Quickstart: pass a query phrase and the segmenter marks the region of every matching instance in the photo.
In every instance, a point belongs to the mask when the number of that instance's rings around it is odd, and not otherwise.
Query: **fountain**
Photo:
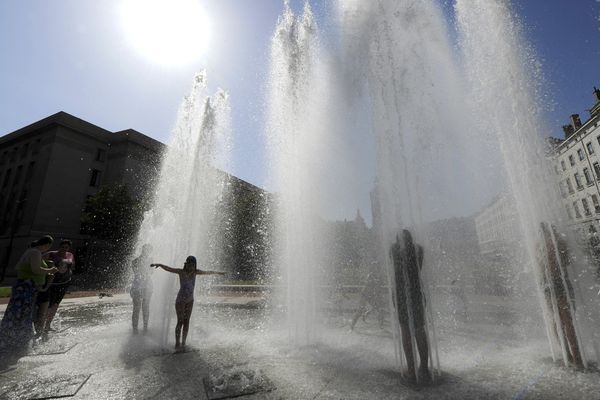
[[[407,369],[400,329],[394,316],[398,306],[392,293],[397,279],[387,252],[402,228],[409,228],[426,250],[421,278],[427,306],[427,335],[430,347],[430,368],[439,373],[438,326],[446,333],[460,324],[455,315],[447,316],[449,298],[439,289],[453,285],[460,285],[464,303],[477,302],[470,269],[482,269],[504,281],[502,292],[510,295],[506,302],[496,301],[497,324],[510,327],[511,335],[523,345],[542,338],[545,329],[549,345],[548,353],[568,364],[566,341],[553,339],[551,321],[558,321],[558,306],[554,297],[553,310],[548,310],[540,284],[539,224],[549,220],[569,239],[572,264],[560,267],[572,277],[575,295],[567,301],[571,314],[576,316],[574,326],[584,360],[597,359],[597,338],[591,326],[596,319],[591,270],[581,263],[580,249],[569,231],[542,137],[544,127],[537,102],[541,91],[538,65],[526,46],[518,23],[507,2],[457,1],[454,9],[458,31],[457,43],[453,46],[444,14],[435,1],[379,1],[339,1],[340,43],[325,47],[321,42],[308,4],[300,18],[293,15],[288,4],[274,35],[272,51],[269,140],[272,157],[271,167],[280,202],[277,214],[279,244],[274,248],[283,269],[290,334],[296,344],[316,343],[323,286],[328,285],[322,268],[328,250],[318,246],[330,240],[315,216],[322,194],[314,188],[321,176],[313,161],[332,133],[322,128],[340,125],[351,116],[319,113],[319,109],[333,110],[326,102],[336,98],[336,92],[357,93],[357,98],[344,101],[361,105],[364,118],[372,121],[373,140],[377,147],[374,224],[379,264],[387,270],[393,338],[399,369]],[[449,248],[432,248],[437,241],[434,222],[459,215],[473,214],[497,192],[504,192],[516,211],[513,247],[506,249],[504,266],[467,253],[451,261],[445,255]],[[455,357],[460,350],[445,346],[446,358]],[[323,90],[323,72],[338,72],[326,78],[330,86]],[[484,310],[479,311],[482,321],[489,318]]]
[[[146,243],[152,246],[151,260],[179,268],[188,255],[196,255],[200,269],[211,269],[221,249],[217,226],[219,211],[216,206],[226,193],[228,177],[215,166],[226,167],[230,143],[228,94],[221,90],[211,97],[207,95],[206,77],[203,71],[195,76],[190,94],[183,100],[168,151],[163,156],[161,173],[156,186],[152,209],[144,216],[137,241],[138,250]],[[172,334],[171,321],[177,286],[176,275],[157,273],[154,277],[154,293],[151,305],[151,325],[159,328],[161,342],[165,344]]]
[[[596,321],[600,321],[593,277],[574,236],[569,231],[542,137],[544,130],[539,104],[541,75],[533,53],[525,46],[521,30],[508,2],[457,0],[453,10],[458,34],[451,35],[447,15],[434,0],[338,0],[336,34],[323,35],[308,2],[298,16],[287,1],[272,38],[266,125],[270,178],[275,200],[269,212],[274,216],[270,259],[279,269],[269,282],[278,289],[270,310],[285,310],[287,344],[299,349],[347,349],[359,339],[341,338],[339,327],[348,325],[357,290],[371,272],[385,276],[386,319],[382,338],[369,348],[385,361],[369,359],[364,365],[392,362],[407,380],[439,380],[444,369],[454,371],[484,365],[511,365],[502,352],[517,352],[519,359],[551,356],[569,366],[580,352],[581,367],[588,368],[599,359]],[[220,240],[213,216],[224,211],[217,206],[226,189],[225,179],[212,165],[226,163],[228,143],[228,102],[223,91],[205,100],[205,76],[199,75],[182,107],[169,152],[165,156],[153,209],[146,215],[137,244],[152,243],[156,258],[177,265],[189,253],[218,264]],[[507,233],[515,240],[494,254],[480,253],[475,220],[492,199],[499,205],[498,197],[515,214]],[[372,227],[366,227],[359,211],[353,225],[353,245],[340,254],[341,227],[330,221],[332,211],[348,202],[364,210],[356,192],[371,197]],[[164,342],[170,331],[169,318],[175,286],[168,276],[155,277],[157,318]],[[573,286],[573,295],[548,294],[548,281],[563,282],[551,289]],[[343,266],[358,265],[353,271],[334,271],[332,265],[345,256]],[[280,337],[280,321],[274,316],[269,338]],[[410,285],[418,287],[419,296],[400,297]],[[399,318],[401,303],[409,303],[407,319]],[[410,371],[420,364],[430,371],[427,376]],[[421,245],[423,257],[417,263],[415,254]],[[568,243],[570,257],[565,259],[564,243]],[[500,350],[489,352],[490,341]],[[410,305],[413,298],[423,303]]]

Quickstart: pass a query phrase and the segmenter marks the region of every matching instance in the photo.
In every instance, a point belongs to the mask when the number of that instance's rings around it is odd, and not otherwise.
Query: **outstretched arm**
[[[152,267],[159,268],[159,267],[163,269],[168,272],[179,274],[182,270],[182,269],[173,268],[159,263],[155,263],[150,265]]]
[[[197,270],[196,273],[196,275],[223,275],[227,274],[225,272],[211,271],[207,271]]]

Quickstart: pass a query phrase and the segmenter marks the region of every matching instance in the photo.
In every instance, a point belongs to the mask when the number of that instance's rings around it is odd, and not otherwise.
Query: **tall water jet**
[[[322,273],[323,261],[322,253],[323,233],[318,211],[320,193],[316,190],[318,177],[318,162],[322,155],[321,139],[326,129],[321,125],[323,109],[319,109],[321,85],[324,81],[320,75],[319,57],[320,49],[316,24],[307,2],[302,15],[296,17],[286,1],[284,12],[278,22],[271,44],[271,65],[269,94],[267,135],[270,157],[271,178],[276,192],[275,226],[274,263],[280,267],[286,306],[290,341],[295,344],[302,345],[313,343],[319,336],[318,309],[321,298],[319,287],[325,284]]]
[[[425,248],[422,277],[424,288],[435,288],[434,294],[426,295],[428,306],[447,308],[446,287],[454,291],[457,280],[448,271],[461,272],[454,264],[462,263],[464,272],[470,262],[506,283],[511,291],[520,292],[518,300],[540,318],[527,318],[527,325],[515,328],[514,337],[524,339],[526,327],[542,323],[543,317],[554,354],[562,353],[566,364],[570,348],[584,348],[584,362],[597,352],[595,330],[588,323],[598,320],[592,301],[593,278],[574,240],[570,239],[570,258],[563,257],[561,237],[542,223],[564,225],[566,218],[541,138],[543,129],[534,95],[539,93],[535,74],[524,66],[529,61],[536,67],[535,59],[525,51],[519,26],[511,15],[508,2],[458,0],[455,7],[459,28],[461,53],[454,54],[441,10],[434,1],[378,1],[366,3],[352,0],[340,0],[344,61],[350,81],[368,81],[373,128],[378,145],[378,162],[374,225],[379,233],[381,263],[387,265],[392,300],[397,280],[386,252],[401,229],[408,228]],[[514,237],[519,238],[506,255],[505,266],[497,268],[495,261],[474,255],[472,260],[447,258],[444,249],[431,249],[438,242],[440,223],[430,224],[437,219],[450,217],[483,206],[482,200],[500,191],[506,181],[508,197],[517,207],[517,224],[512,227]],[[449,333],[448,316],[431,312],[427,315],[433,362],[437,361],[434,319]],[[552,294],[548,313],[541,272],[545,270],[546,278],[557,282],[552,292],[567,291],[571,280],[575,287],[573,301],[569,295]],[[406,329],[394,328],[397,359],[401,366],[406,360],[399,337]],[[527,290],[539,293],[540,304],[532,309]],[[392,321],[398,305],[396,300],[391,303]],[[570,329],[557,322],[575,320]],[[482,171],[487,178],[488,182],[475,176]],[[415,330],[413,317],[410,328],[412,338]],[[510,319],[526,321],[521,314]],[[474,321],[468,314],[462,323]],[[515,312],[507,308],[503,313],[509,315]],[[541,235],[543,226],[549,234]],[[546,250],[539,256],[542,244]]]
[[[429,342],[429,360],[420,360],[434,370],[440,369],[430,290],[434,277],[435,265],[428,250],[430,240],[425,224],[448,214],[447,203],[453,203],[454,212],[458,212],[461,194],[469,186],[459,179],[469,176],[462,157],[465,143],[460,117],[464,112],[456,98],[465,96],[459,74],[450,50],[446,25],[440,11],[433,1],[379,1],[366,3],[340,0],[343,27],[346,32],[361,37],[362,41],[351,43],[349,62],[353,59],[366,60],[367,66],[364,74],[367,79],[372,110],[373,129],[378,145],[377,185],[375,195],[379,217],[373,221],[377,231],[382,263],[387,266],[390,288],[399,282],[388,255],[389,248],[403,228],[408,228],[414,233],[416,241],[426,248],[421,278],[427,305],[427,322]],[[401,332],[412,339],[413,354],[420,345],[415,339],[415,315],[410,314],[410,336],[396,324],[394,331],[397,358],[404,374],[406,362],[406,344],[401,338]],[[389,295],[396,300],[391,306],[392,321],[396,321],[397,296]],[[394,292],[406,290],[397,287]]]
[[[163,157],[160,177],[157,183],[152,207],[145,215],[137,238],[138,250],[146,243],[152,246],[152,260],[176,267],[180,266],[188,255],[197,256],[198,268],[204,269],[218,262],[220,240],[217,227],[218,205],[226,191],[227,175],[218,169],[227,166],[230,143],[230,111],[228,95],[220,89],[214,96],[208,96],[205,72],[195,75],[190,94],[183,100],[167,151]],[[171,333],[171,319],[176,291],[176,276],[172,274],[155,273],[154,278],[154,293],[151,305],[151,324],[160,327],[160,338],[164,344]]]
[[[521,29],[510,8],[510,2],[458,0],[456,4],[461,47],[464,53],[464,64],[472,89],[471,96],[479,129],[497,137],[512,195],[516,206],[527,251],[528,259],[521,260],[529,273],[535,277],[540,303],[539,313],[544,315],[547,334],[553,357],[562,359],[565,365],[573,361],[576,366],[580,351],[584,367],[590,359],[598,359],[598,329],[594,326],[598,320],[596,295],[592,292],[594,279],[590,266],[586,265],[577,241],[569,231],[566,214],[561,201],[556,180],[541,139],[546,131],[540,115],[539,64],[525,46]],[[559,252],[563,240],[560,236],[568,237],[569,256],[565,258],[566,246]],[[537,267],[541,264],[556,264],[554,274],[546,268]],[[559,235],[548,224],[556,225],[563,235]],[[555,294],[555,282],[557,289],[566,293]],[[567,289],[572,283],[574,291]]]

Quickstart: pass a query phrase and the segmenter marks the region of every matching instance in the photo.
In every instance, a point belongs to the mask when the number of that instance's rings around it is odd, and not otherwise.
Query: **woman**
[[[140,310],[142,311],[143,319],[143,325],[144,333],[146,333],[148,328],[149,314],[149,306],[153,290],[150,272],[148,267],[149,263],[148,261],[152,248],[150,244],[144,244],[140,256],[133,260],[131,266],[133,274],[133,280],[130,291],[130,295],[133,301],[132,325],[134,334],[138,334],[138,326]]]
[[[43,258],[43,254],[49,250],[53,241],[52,236],[44,236],[31,244],[30,248],[26,250],[19,260],[16,267],[17,281],[13,286],[10,300],[0,325],[0,350],[11,350],[17,352],[25,349],[34,333],[33,326],[33,307],[37,290],[45,286],[46,275],[52,275],[57,272],[57,268],[48,268]]]
[[[224,272],[208,271],[198,270],[195,256],[188,256],[184,264],[183,269],[172,268],[165,265],[156,263],[150,265],[156,268],[160,267],[168,272],[174,273],[179,275],[180,285],[180,289],[176,299],[175,306],[177,317],[177,323],[175,331],[176,338],[175,351],[184,351],[185,349],[187,335],[189,328],[189,322],[193,308],[195,281],[197,275],[224,275]]]

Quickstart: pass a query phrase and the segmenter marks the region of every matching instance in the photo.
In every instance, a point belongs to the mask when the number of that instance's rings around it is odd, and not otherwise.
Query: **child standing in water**
[[[133,274],[133,279],[130,291],[130,294],[133,301],[132,324],[134,334],[138,334],[138,328],[140,309],[142,312],[144,334],[147,333],[149,320],[149,307],[153,289],[152,281],[150,271],[148,267],[149,263],[149,258],[152,251],[152,246],[146,243],[142,248],[140,256],[133,260],[131,266]]]
[[[185,351],[186,340],[189,328],[189,322],[193,308],[195,283],[197,275],[225,275],[224,272],[198,270],[195,256],[188,256],[182,269],[173,268],[159,263],[150,264],[157,268],[159,267],[169,272],[179,275],[180,287],[176,300],[175,306],[177,317],[177,322],[175,330],[176,340],[176,351]]]

